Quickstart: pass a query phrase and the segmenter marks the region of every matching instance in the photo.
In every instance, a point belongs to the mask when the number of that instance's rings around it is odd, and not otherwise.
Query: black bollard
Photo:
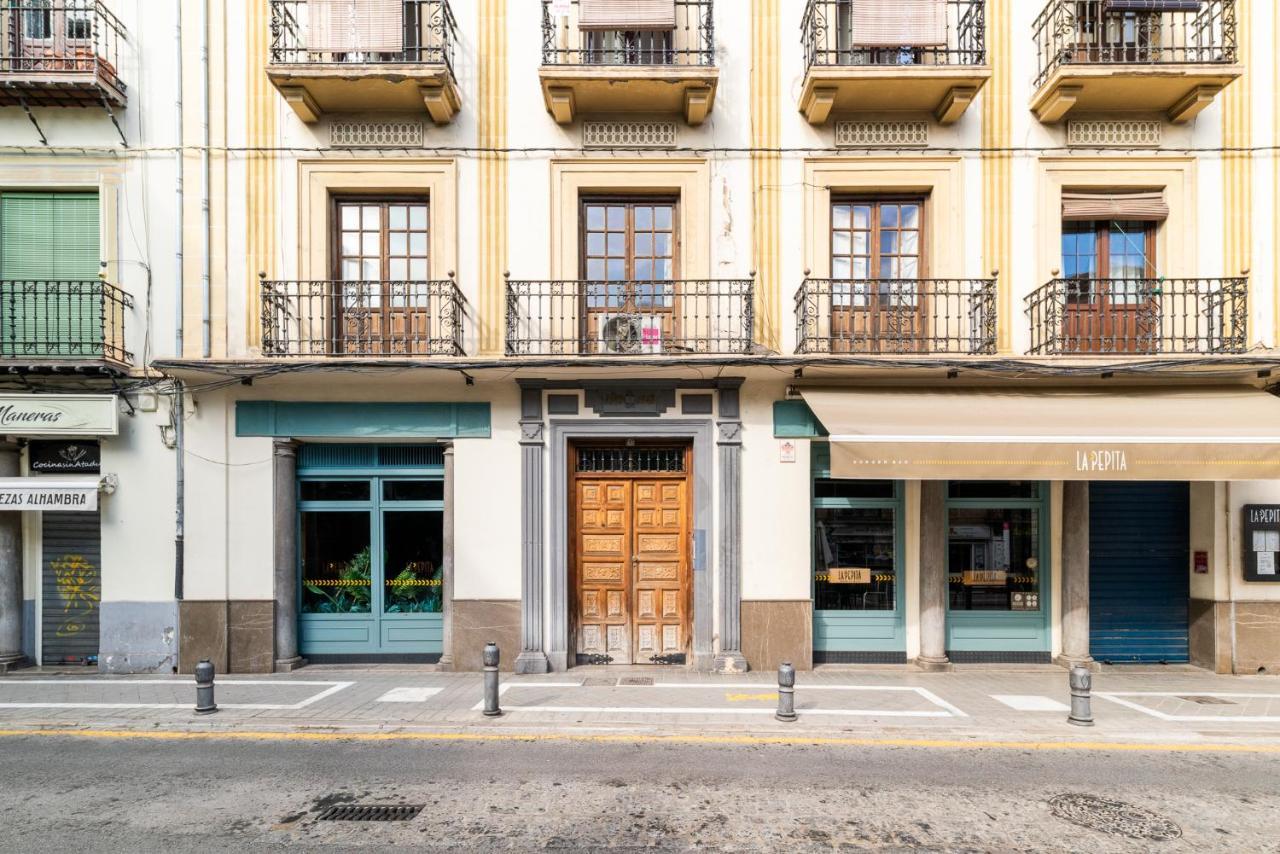
[[[484,690],[484,706],[483,715],[491,717],[501,716],[502,712],[499,706],[499,675],[498,668],[500,657],[499,647],[493,642],[488,642],[485,646],[483,652]]]
[[[791,662],[783,662],[778,668],[778,708],[775,716],[778,721],[793,722],[797,719],[794,702],[795,670]]]
[[[196,697],[195,714],[211,714],[218,711],[215,699],[215,689],[214,685],[215,669],[211,661],[203,658],[195,667]]]

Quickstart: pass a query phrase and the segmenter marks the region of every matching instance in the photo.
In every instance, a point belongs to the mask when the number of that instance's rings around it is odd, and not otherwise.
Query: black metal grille
[[[358,25],[353,25],[342,37],[327,44],[318,43],[323,36],[315,16],[320,13],[318,4],[314,6],[307,0],[271,0],[271,33],[270,62],[274,64],[372,64],[409,63],[446,66],[452,75],[457,41],[456,23],[448,0],[403,0],[402,17],[402,40],[397,49],[387,50],[385,45],[371,45],[372,49],[361,50],[359,42],[364,35]]]
[[[908,659],[905,652],[869,651],[835,651],[813,650],[813,661],[815,665],[826,664],[906,664]]]
[[[985,0],[945,0],[946,35],[944,43],[930,45],[912,45],[909,33],[903,33],[903,45],[870,47],[858,44],[858,15],[865,14],[853,0],[809,0],[802,21],[802,34],[807,66],[958,66],[981,65],[985,63]]]
[[[510,281],[507,285],[507,355],[601,355],[610,356],[746,354],[751,351],[754,316],[754,282],[750,280],[614,281]]]
[[[263,281],[261,289],[264,356],[361,356],[454,356],[463,354],[462,330],[465,300],[452,280],[365,282],[327,280],[323,281]]]
[[[713,0],[675,0],[675,28],[670,31],[584,31],[577,27],[579,1],[573,0],[568,20],[553,18],[549,0],[542,0],[543,65],[608,65],[641,66],[665,65],[710,67],[715,65]]]
[[[131,363],[133,355],[125,348],[125,311],[134,307],[131,298],[119,288],[99,280],[19,280],[2,280],[0,284],[0,360],[102,360],[124,365]]]
[[[46,106],[102,104],[103,99],[117,106],[125,104],[126,86],[119,76],[122,44],[128,44],[124,26],[102,3],[95,0],[0,0],[0,106],[11,105]]]
[[[982,355],[996,352],[996,283],[994,279],[950,280],[849,280],[807,279],[796,294],[797,352],[803,354],[886,354],[933,353]]]
[[[1139,10],[1113,0],[1051,0],[1035,22],[1034,30],[1039,66],[1036,86],[1040,87],[1057,68],[1073,64],[1131,64],[1150,65],[1173,64],[1229,64],[1237,61],[1237,24],[1235,0],[1201,0],[1181,11]]]
[[[950,661],[957,664],[1051,664],[1051,654],[1047,652],[1009,651],[958,651],[948,650],[947,655]]]
[[[1026,310],[1031,326],[1031,355],[1093,354],[1236,354],[1247,350],[1248,280],[1244,278],[1216,279],[1055,279],[1026,297]]]
[[[685,448],[638,447],[632,448],[605,448],[583,447],[577,449],[577,471],[581,473],[599,472],[604,473],[680,473],[685,471]]]
[[[424,807],[420,805],[376,805],[342,804],[328,807],[317,817],[317,821],[376,821],[380,822],[409,821],[416,817]]]

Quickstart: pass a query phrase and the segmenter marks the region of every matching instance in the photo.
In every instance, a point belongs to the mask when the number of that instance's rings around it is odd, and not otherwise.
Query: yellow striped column
[[[1252,145],[1252,100],[1251,95],[1252,53],[1250,49],[1252,6],[1251,0],[1237,0],[1236,9],[1238,25],[1238,61],[1245,69],[1244,74],[1227,88],[1223,94],[1222,129],[1223,146],[1228,150],[1223,154],[1224,208],[1224,275],[1236,276],[1252,268],[1252,155],[1247,149]],[[1252,341],[1252,317],[1249,332]],[[1251,281],[1251,296],[1255,289]]]
[[[781,315],[779,242],[781,157],[778,151],[781,136],[779,64],[779,0],[752,0],[752,56],[751,89],[752,144],[755,151],[752,156],[754,199],[754,257],[757,276],[755,295],[755,335],[758,342],[774,350],[782,348],[779,319]]]
[[[1011,103],[1010,0],[988,0],[987,19],[988,63],[992,66],[993,75],[983,93],[983,241],[984,275],[999,269],[998,345],[1001,352],[1011,352],[1014,319],[1019,315],[1014,304],[1011,262],[1010,215],[1012,161],[1008,151],[1011,140]]]
[[[276,200],[276,153],[268,150],[276,146],[276,95],[265,69],[269,47],[268,3],[263,2],[248,3],[246,91],[246,143],[247,149],[245,198],[246,202],[246,335],[249,347],[261,346],[261,312],[259,272],[265,272],[270,279],[277,276],[275,235],[277,209]],[[200,347],[199,326],[191,327],[198,333],[186,335],[186,350]],[[187,187],[198,186],[198,181],[188,172]]]
[[[504,345],[504,274],[507,270],[508,240],[508,167],[505,149],[507,145],[507,0],[479,0],[478,91],[477,109],[479,157],[479,245],[480,249],[477,318],[480,355],[501,355]]]

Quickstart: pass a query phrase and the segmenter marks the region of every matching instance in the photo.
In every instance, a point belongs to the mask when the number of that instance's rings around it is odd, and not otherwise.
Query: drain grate
[[[1238,705],[1233,701],[1219,697],[1204,695],[1188,695],[1186,696],[1180,696],[1178,699],[1202,705]]]
[[[595,677],[586,677],[582,683],[583,687],[613,687],[617,685],[617,678]]]
[[[619,680],[619,684],[625,686],[654,686],[654,677],[625,677]]]
[[[1177,824],[1142,807],[1087,794],[1072,793],[1055,796],[1048,803],[1054,815],[1071,823],[1107,834],[1141,840],[1168,841],[1182,837],[1182,832]]]
[[[379,822],[410,821],[422,811],[424,805],[377,805],[355,804],[339,804],[327,808],[317,817],[317,821],[375,821]]]

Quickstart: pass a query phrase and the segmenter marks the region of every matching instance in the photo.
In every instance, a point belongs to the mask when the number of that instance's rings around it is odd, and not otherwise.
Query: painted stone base
[[[274,602],[269,600],[213,601],[188,601],[180,602],[179,613],[180,636],[179,651],[179,667],[181,672],[190,674],[201,659],[210,659],[218,673],[271,673],[274,669]]]
[[[455,600],[452,604],[452,645],[453,669],[457,671],[479,671],[483,669],[482,654],[484,645],[490,641],[497,643],[500,651],[500,671],[513,672],[520,649],[520,632],[521,606],[518,600]]]
[[[100,645],[99,670],[105,673],[170,673],[178,665],[177,650],[178,611],[176,602],[108,602],[100,604]]]
[[[1218,673],[1244,675],[1265,674],[1280,675],[1280,602],[1234,602],[1214,602],[1192,599],[1189,606],[1190,624],[1189,642],[1191,660],[1195,664]]]
[[[775,671],[782,662],[789,661],[798,670],[812,670],[813,626],[812,603],[809,599],[796,601],[742,601],[741,609],[742,652],[751,669],[757,671]]]

